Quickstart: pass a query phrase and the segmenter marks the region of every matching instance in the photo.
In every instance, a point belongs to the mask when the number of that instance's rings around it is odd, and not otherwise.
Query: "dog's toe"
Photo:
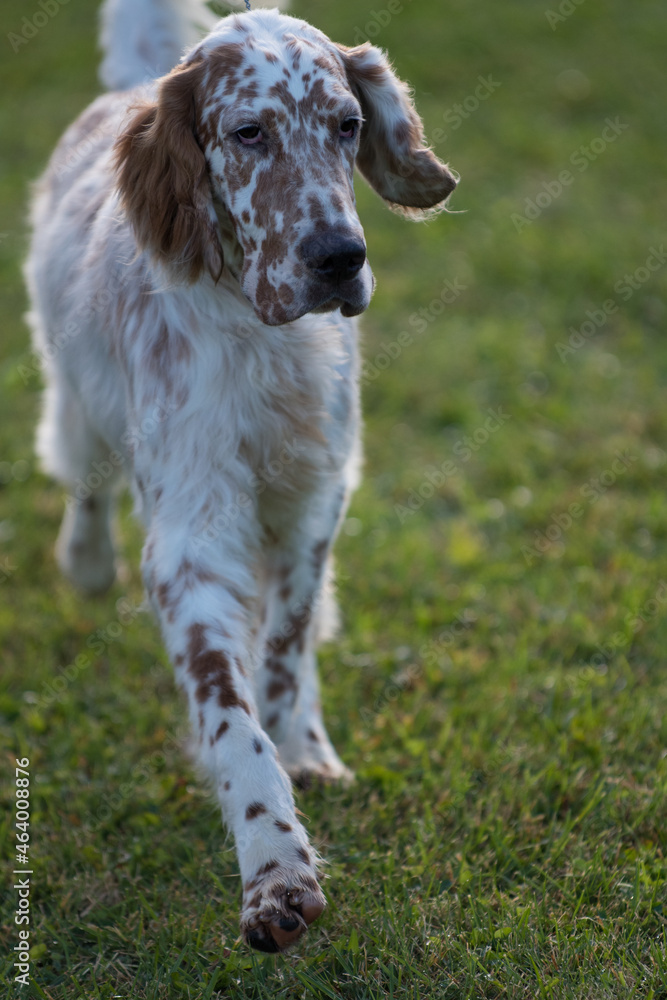
[[[251,947],[269,953],[284,951],[295,943],[321,914],[326,904],[324,896],[319,889],[296,888],[273,894],[268,886],[262,894],[262,902],[255,912],[244,914],[243,925],[244,938]]]

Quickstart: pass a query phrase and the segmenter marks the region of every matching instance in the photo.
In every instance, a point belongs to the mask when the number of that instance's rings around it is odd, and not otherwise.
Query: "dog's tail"
[[[125,90],[157,78],[170,71],[178,62],[185,49],[194,43],[217,22],[218,18],[207,8],[203,0],[105,0],[101,14],[101,44],[104,56],[100,69],[100,79],[108,90]]]
[[[101,13],[101,45],[104,55],[100,70],[101,81],[108,90],[126,90],[157,78],[169,72],[179,61],[184,51],[199,40],[220,19],[206,6],[206,0],[105,0]],[[252,7],[273,6],[285,11],[289,5],[289,0],[253,0]],[[239,11],[245,8],[244,0],[223,0],[222,6]]]

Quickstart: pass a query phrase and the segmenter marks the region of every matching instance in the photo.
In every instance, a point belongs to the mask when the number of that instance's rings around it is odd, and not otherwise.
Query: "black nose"
[[[366,246],[359,237],[334,232],[318,235],[304,241],[301,245],[300,250],[302,259],[309,269],[320,277],[336,282],[349,280],[355,277],[363,266],[366,259]]]

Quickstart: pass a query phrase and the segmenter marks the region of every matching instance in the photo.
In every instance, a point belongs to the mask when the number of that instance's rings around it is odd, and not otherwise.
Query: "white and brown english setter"
[[[329,590],[332,546],[360,465],[357,316],[368,307],[374,284],[353,194],[354,165],[389,206],[412,218],[443,207],[456,179],[427,147],[407,86],[396,77],[382,51],[369,44],[347,49],[301,20],[267,9],[228,15],[177,62],[184,43],[178,10],[167,0],[110,0],[105,10],[103,79],[112,92],[99,97],[65,133],[38,188],[33,211],[34,236],[26,268],[36,349],[48,360],[44,411],[37,446],[46,469],[67,485],[69,497],[56,551],[61,570],[84,592],[102,592],[115,578],[110,523],[113,495],[122,472],[129,478],[146,532],[142,558],[143,577],[180,685],[186,694],[199,759],[212,779],[226,824],[234,833],[243,883],[241,927],[248,944],[268,952],[288,948],[324,909],[316,855],[295,812],[290,778],[349,779],[324,729],[318,695],[316,648],[336,618]]]

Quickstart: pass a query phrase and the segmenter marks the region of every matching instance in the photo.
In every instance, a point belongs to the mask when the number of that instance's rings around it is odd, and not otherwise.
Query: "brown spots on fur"
[[[312,60],[317,67],[325,71],[327,74],[332,73],[340,79],[344,79],[339,65],[335,59],[324,54],[320,54]],[[321,83],[323,81],[319,80],[317,82]]]
[[[318,77],[313,83],[307,94],[299,101],[299,109],[302,116],[309,116],[315,112],[338,112],[343,92],[349,97],[349,92],[341,90],[340,86],[332,86],[330,79],[326,82]],[[338,133],[339,113],[336,113],[336,136]]]
[[[243,889],[246,895],[258,886],[264,876],[269,874],[280,866],[278,860],[271,860],[258,869],[254,877],[244,884]],[[261,898],[261,893],[258,893],[253,899]],[[250,900],[250,905],[257,905],[257,903]]]
[[[292,593],[292,587],[290,584],[286,584],[280,588],[279,593],[279,598],[284,602],[288,601]]]
[[[241,76],[241,68],[246,59],[246,55],[249,45],[249,41],[243,42],[224,42],[207,54],[207,62],[209,69],[209,77],[207,83],[207,89],[219,92],[219,84],[224,83],[222,94],[227,97],[234,94],[240,82]]]
[[[229,659],[222,651],[207,649],[205,639],[205,625],[194,623],[189,630],[189,673],[196,682],[195,697],[199,703],[205,703],[217,692],[218,705],[223,708],[241,708],[250,715],[250,709],[246,701],[238,696],[234,684]]]
[[[246,101],[250,102],[256,99],[259,95],[259,87],[257,83],[253,81],[245,86],[238,89],[236,93],[237,101],[242,102]]]
[[[267,700],[273,701],[279,698],[284,694],[288,692],[292,693],[294,700],[298,689],[298,684],[293,674],[286,668],[282,662],[275,657],[269,657],[266,662],[266,668],[274,674],[274,679],[268,684],[266,692]]]
[[[266,698],[271,701],[277,699],[289,690],[289,686],[282,681],[278,680],[272,682],[268,685]]]
[[[266,726],[267,730],[273,729],[277,725],[279,721],[280,717],[278,713],[274,713],[266,720]]]
[[[248,806],[245,813],[245,818],[248,822],[267,812],[265,805],[261,803],[255,802]]]
[[[305,634],[312,615],[310,603],[305,603],[299,613],[295,612],[290,613],[280,633],[274,635],[267,641],[267,646],[276,656],[286,654],[294,644],[300,654],[305,650]],[[267,662],[267,668],[272,669],[271,662]]]
[[[285,234],[274,229],[269,228],[266,236],[262,243],[261,248],[262,254],[272,261],[279,264],[283,262],[288,252],[290,244]]]
[[[223,720],[218,727],[215,734],[213,738],[214,742],[217,742],[227,731],[230,727],[229,722],[225,720]]]
[[[310,856],[306,850],[302,847],[298,847],[296,852],[299,858],[306,864],[310,865]]]
[[[231,784],[229,780],[225,781],[223,787],[225,791],[229,791],[231,787]]]
[[[168,622],[173,622],[179,605],[185,593],[194,590],[198,586],[211,583],[222,584],[222,578],[217,574],[199,565],[193,564],[187,558],[181,562],[173,578],[167,581],[163,581],[157,586],[156,597],[159,606],[166,614]],[[226,635],[223,629],[218,629],[218,634]]]
[[[197,564],[193,564],[190,560],[186,558],[180,564],[175,574],[176,580],[181,581],[184,588],[188,590],[194,589],[196,583],[220,583],[222,578],[217,574],[212,572]]]
[[[166,323],[161,323],[155,335],[148,345],[144,357],[146,367],[163,385],[168,394],[172,393],[174,386],[174,378],[180,365],[187,363],[191,356],[191,346],[185,335],[179,331],[170,330]],[[164,419],[165,415],[161,413],[157,419]]]
[[[277,828],[283,832],[291,832],[293,828],[290,824],[280,820],[275,820],[274,824]]]
[[[325,230],[328,226],[326,211],[324,205],[316,195],[312,194],[307,198],[309,220],[311,224],[311,228],[314,233]]]
[[[307,734],[308,739],[316,743],[320,742],[319,738],[315,732],[311,729],[308,729]]]
[[[256,294],[257,302],[261,306],[263,315],[266,319],[269,325],[280,325],[283,320],[284,314],[277,291],[272,283],[269,279],[266,270],[269,265],[269,261],[266,257],[262,258],[263,264],[263,269],[258,276]]]
[[[171,584],[164,582],[159,584],[156,591],[156,598],[158,603],[162,609],[167,608],[170,600]]]
[[[253,741],[253,747],[255,751],[257,754],[261,754],[263,751],[263,747],[260,741],[256,738]]]

